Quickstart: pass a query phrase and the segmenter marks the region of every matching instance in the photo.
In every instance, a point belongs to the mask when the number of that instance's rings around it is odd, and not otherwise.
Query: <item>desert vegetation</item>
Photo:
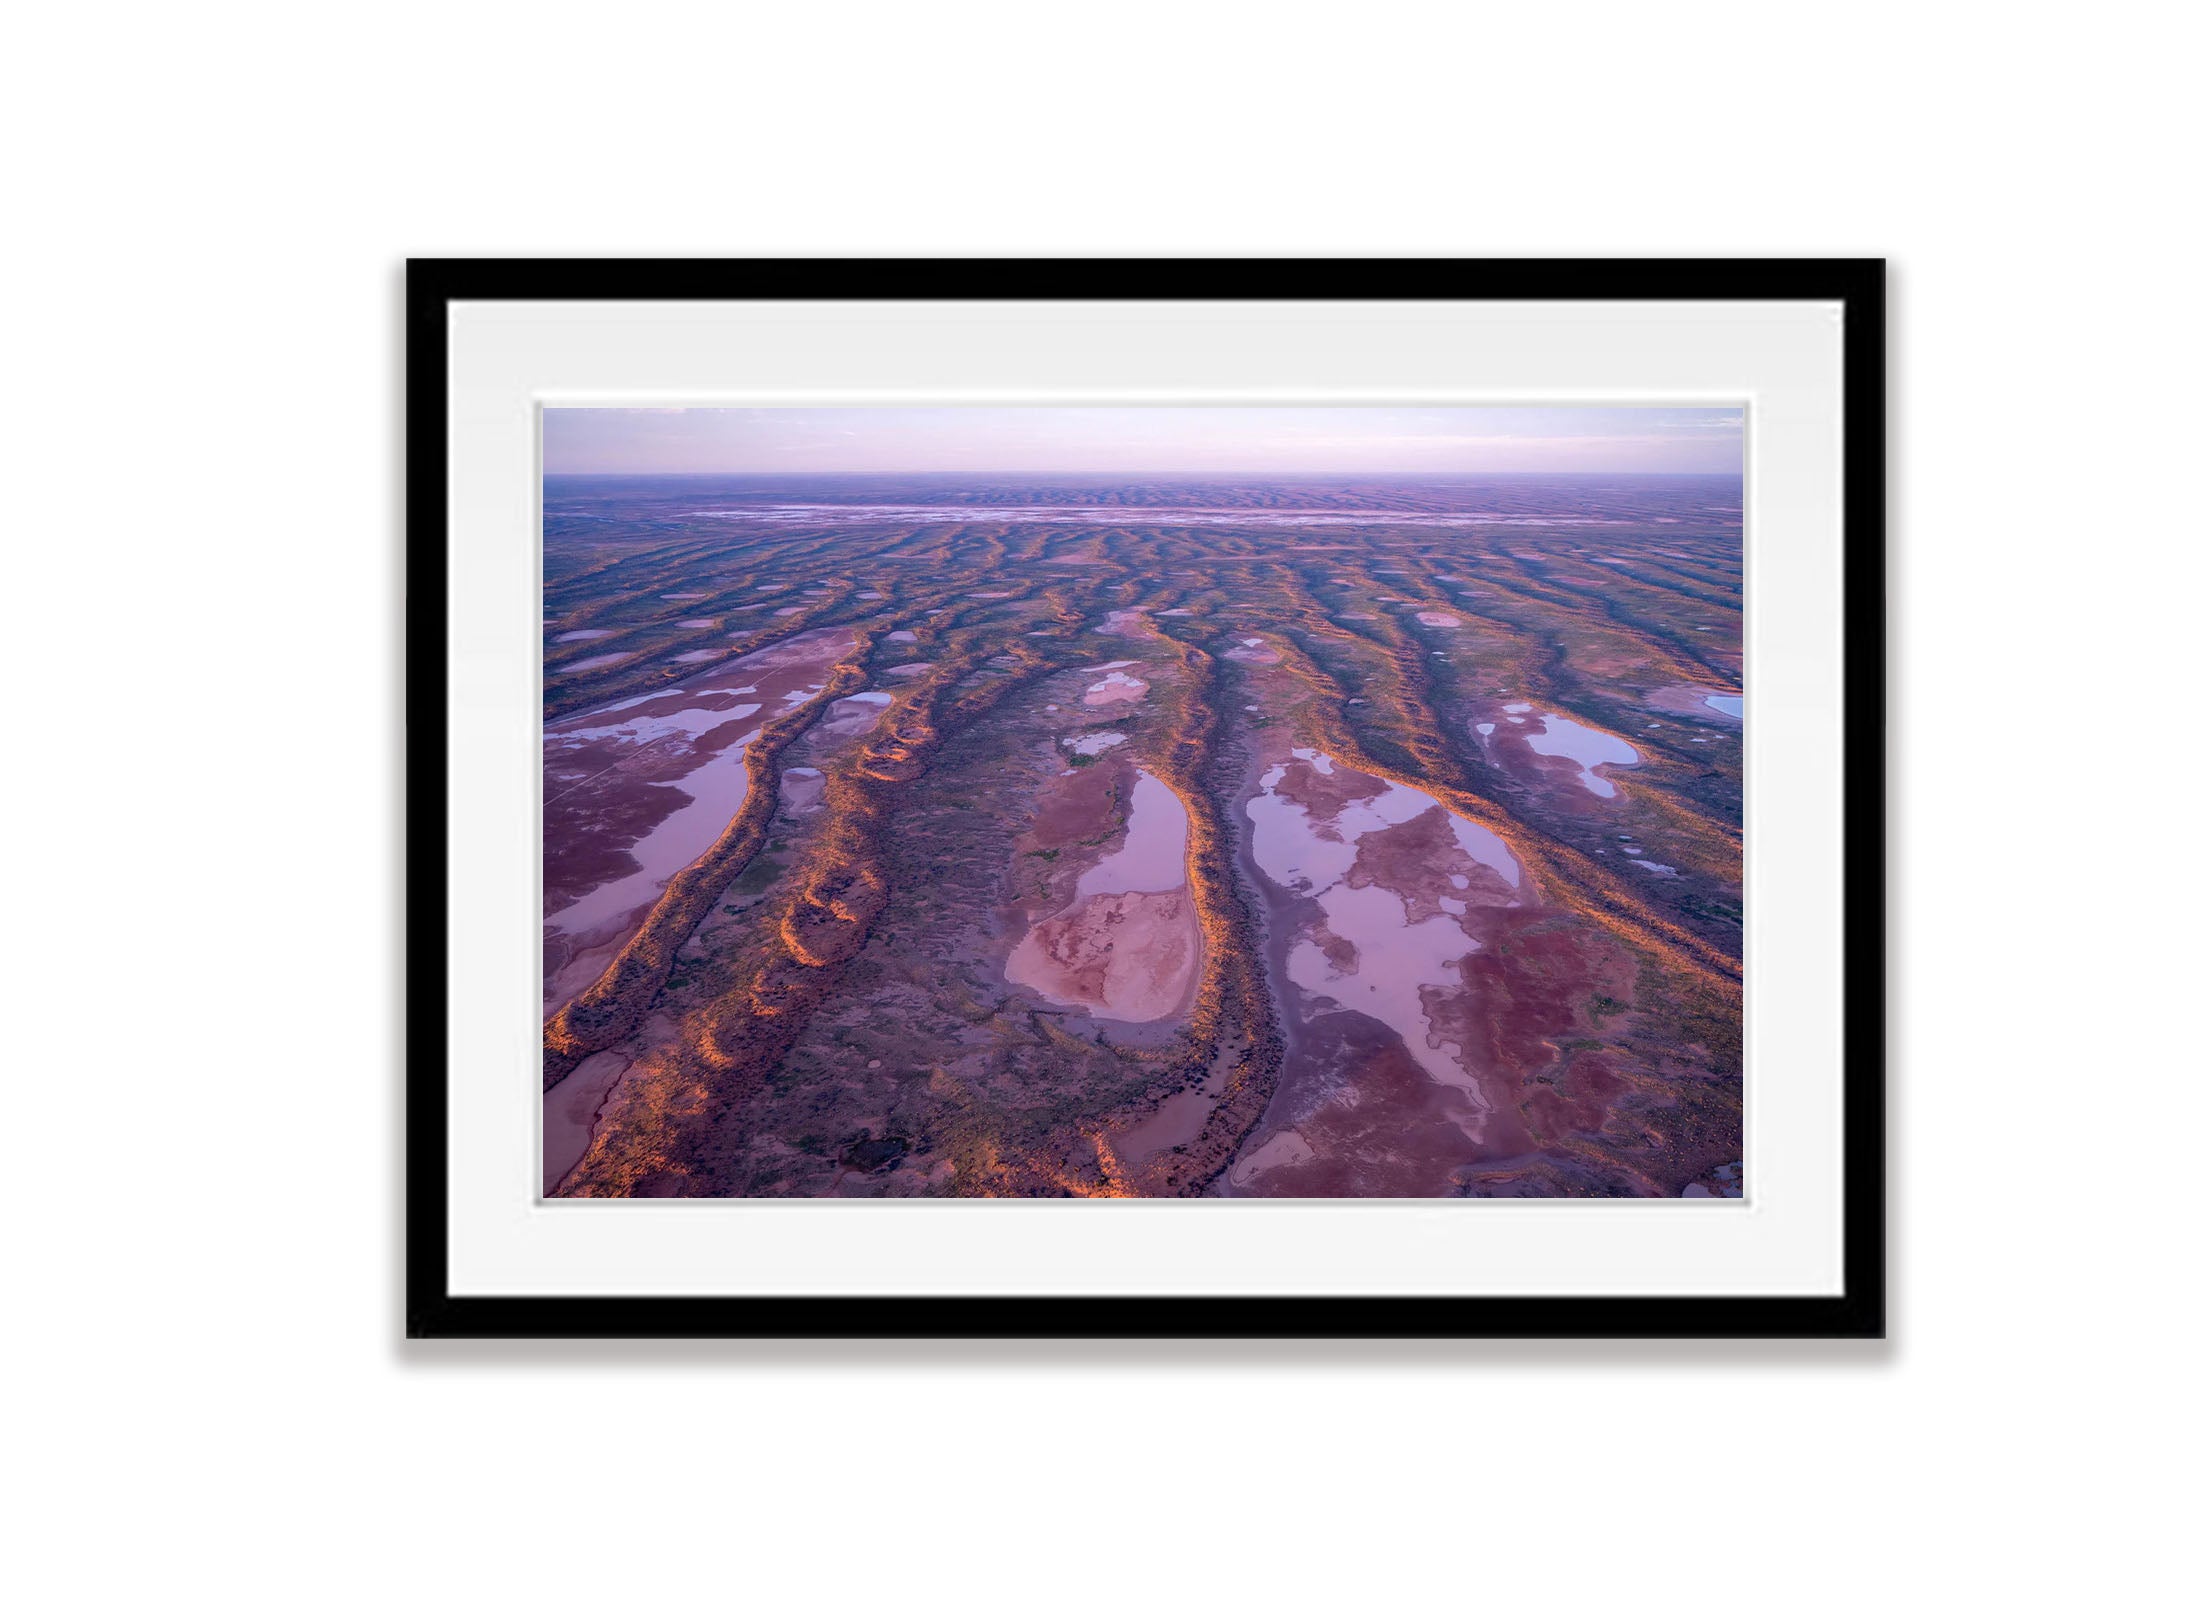
[[[545,757],[571,764],[546,815],[545,907],[569,981],[546,996],[545,1089],[583,1067],[595,1106],[583,1154],[544,1180],[555,1195],[1202,1196],[1282,1194],[1672,1194],[1726,1192],[1741,1153],[1741,557],[1735,479],[1235,480],[921,476],[549,480],[545,490]],[[1347,1004],[1361,952],[1346,927],[1379,914],[1416,940],[1449,920],[1431,980],[1383,1007]],[[1146,882],[1121,875],[1141,782],[1164,786],[1183,860]],[[1303,804],[1308,849],[1337,853],[1319,889],[1274,866],[1276,804]],[[1120,960],[1150,947],[1182,969],[1136,1005],[1123,1004]],[[680,811],[700,850],[661,880],[643,874]],[[581,929],[605,884],[629,884],[618,918]],[[1504,879],[1443,841],[1446,815]],[[1178,896],[1197,936],[1155,935]]]

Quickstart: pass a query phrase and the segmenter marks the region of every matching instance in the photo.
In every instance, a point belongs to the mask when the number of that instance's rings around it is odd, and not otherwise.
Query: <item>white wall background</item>
[[[1512,1593],[1749,1594],[2165,1592],[2172,1525],[2189,1513],[2191,922],[2192,282],[2172,235],[2191,220],[2186,18],[2167,7],[1201,5],[42,7],[12,21],[7,70],[6,636],[14,672],[7,911],[11,1564],[26,1593]],[[393,1085],[397,262],[408,253],[1890,254],[1895,260],[1901,897],[1896,1071],[1897,1335],[1885,1348],[929,1349],[402,1349],[395,1337]]]

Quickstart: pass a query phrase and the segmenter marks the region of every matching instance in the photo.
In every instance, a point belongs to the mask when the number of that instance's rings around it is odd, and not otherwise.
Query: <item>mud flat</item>
[[[544,1011],[548,1016],[599,977],[662,893],[667,882],[711,846],[740,809],[749,789],[746,748],[769,723],[822,692],[827,674],[854,642],[843,630],[821,630],[710,668],[672,688],[557,719],[544,729]]]
[[[1106,669],[1105,674],[1085,689],[1082,697],[1085,704],[1094,706],[1132,702],[1143,699],[1148,691],[1148,683],[1117,669]]]
[[[1230,1174],[1231,1183],[1241,1188],[1256,1187],[1262,1175],[1274,1168],[1285,1168],[1314,1161],[1315,1152],[1303,1135],[1294,1130],[1287,1129],[1263,1139],[1233,1165]]]
[[[1271,881],[1320,906],[1321,918],[1288,954],[1287,975],[1294,985],[1390,1025],[1431,1079],[1460,1089],[1486,1110],[1482,1095],[1455,1048],[1433,1041],[1421,991],[1459,987],[1458,963],[1481,946],[1464,923],[1471,894],[1479,903],[1517,904],[1521,870],[1504,843],[1477,824],[1446,811],[1433,795],[1337,764],[1319,751],[1295,748],[1289,761],[1273,763],[1261,776],[1261,793],[1247,803],[1255,862]]]
[[[797,766],[784,769],[781,782],[781,805],[785,814],[791,817],[804,817],[816,809],[823,795],[825,777],[820,768]]]
[[[1272,905],[1269,964],[1291,1039],[1270,1111],[1249,1137],[1220,1191],[1241,1194],[1427,1194],[1448,1192],[1451,1173],[1479,1155],[1494,1108],[1465,1053],[1462,1012],[1471,1007],[1465,965],[1509,912],[1534,903],[1534,892],[1505,841],[1421,790],[1357,769],[1312,746],[1286,746],[1271,736],[1253,790],[1242,799],[1247,856]]]
[[[545,997],[546,1015],[591,983],[673,876],[707,849],[742,805],[749,788],[744,749],[754,738],[755,730],[743,734],[696,765],[651,785],[686,797],[669,814],[624,846],[632,868],[599,884],[545,918],[546,935],[561,938],[591,954],[601,951],[602,959],[569,959],[552,979]],[[733,708],[755,713],[756,706]]]
[[[828,747],[846,743],[871,731],[892,701],[892,696],[882,691],[864,691],[844,697],[827,708],[824,719],[813,731],[812,737]]]
[[[1501,716],[1475,723],[1475,730],[1495,758],[1514,773],[1548,784],[1577,787],[1600,801],[1618,798],[1619,792],[1603,769],[1637,766],[1642,757],[1635,747],[1618,737],[1523,701],[1504,704]]]
[[[1647,703],[1662,710],[1702,716],[1708,713],[1712,722],[1743,721],[1744,699],[1743,693],[1712,690],[1698,683],[1664,687],[1647,697]]]
[[[1527,742],[1537,753],[1577,764],[1582,785],[1601,798],[1614,798],[1618,791],[1599,771],[1605,766],[1630,766],[1638,764],[1641,757],[1634,747],[1613,735],[1583,725],[1554,713],[1541,713],[1542,730],[1527,734]]]
[[[1032,925],[1008,957],[1005,976],[1059,1003],[1075,1005],[1097,1017],[1130,1022],[1156,1021],[1174,1014],[1183,1006],[1199,964],[1200,938],[1187,880],[1188,811],[1168,784],[1140,769],[1129,797],[1129,813],[1123,843],[1080,875],[1071,907]]]
[[[588,1057],[543,1096],[543,1194],[550,1195],[586,1152],[593,1137],[596,1116],[606,1096],[633,1063],[630,1053],[608,1049]]]
[[[1225,1094],[1234,1056],[1232,1052],[1220,1052],[1198,1082],[1167,1097],[1148,1115],[1115,1135],[1111,1141],[1118,1159],[1129,1169],[1140,1169],[1162,1152],[1193,1141]]]

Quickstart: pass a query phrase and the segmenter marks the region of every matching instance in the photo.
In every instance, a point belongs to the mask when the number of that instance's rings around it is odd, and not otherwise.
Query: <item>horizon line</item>
[[[753,469],[626,471],[542,471],[542,478],[704,478],[989,477],[1105,477],[1302,479],[1316,481],[1356,478],[1638,477],[1698,477],[1741,478],[1745,471],[1564,470],[1560,469],[1460,470],[1373,469],[1360,471],[1276,472],[1253,469],[1140,469],[1034,468],[867,468],[758,471]]]

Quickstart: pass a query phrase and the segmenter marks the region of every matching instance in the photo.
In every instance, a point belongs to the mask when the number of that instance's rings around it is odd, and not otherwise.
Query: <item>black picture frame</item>
[[[1878,1338],[1886,1334],[1885,763],[1885,262],[1877,259],[1651,260],[750,260],[410,260],[406,280],[406,806],[405,1327],[408,1337],[1225,1338]],[[1837,1296],[1053,1297],[521,1297],[452,1295],[448,1279],[448,588],[448,308],[457,301],[720,300],[725,299],[1456,300],[1820,300],[1844,305],[1842,407],[1845,594],[1843,1292]]]

